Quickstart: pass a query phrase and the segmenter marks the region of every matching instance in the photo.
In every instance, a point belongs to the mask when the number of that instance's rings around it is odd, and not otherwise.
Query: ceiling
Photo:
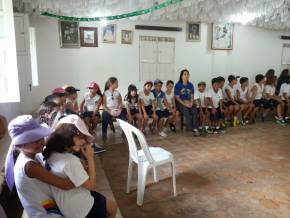
[[[167,7],[145,15],[129,18],[133,20],[168,21],[190,21],[205,22],[209,23],[214,22],[233,22],[267,28],[269,29],[286,30],[290,30],[290,0],[184,0],[180,3],[174,4]],[[60,15],[86,17],[94,17],[116,15],[149,8],[153,5],[162,3],[169,0],[13,0],[14,6],[16,11],[36,11],[37,13],[46,11]]]

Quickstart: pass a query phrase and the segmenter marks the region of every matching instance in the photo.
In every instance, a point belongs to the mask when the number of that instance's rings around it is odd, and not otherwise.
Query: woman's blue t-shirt
[[[191,95],[195,94],[194,93],[194,88],[193,84],[189,82],[185,85],[181,82],[180,82],[176,83],[176,84],[174,88],[174,94],[175,96],[179,96],[181,100],[191,100]]]

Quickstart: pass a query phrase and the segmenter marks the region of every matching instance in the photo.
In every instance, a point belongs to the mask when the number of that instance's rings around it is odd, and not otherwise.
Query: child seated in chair
[[[112,123],[112,118],[119,118],[123,120],[126,120],[126,116],[123,110],[122,109],[122,98],[120,92],[117,90],[118,86],[118,82],[117,78],[113,77],[110,77],[107,82],[106,82],[104,95],[103,100],[103,104],[104,110],[102,114],[102,132],[103,142],[106,143],[107,137],[107,128],[110,123]]]

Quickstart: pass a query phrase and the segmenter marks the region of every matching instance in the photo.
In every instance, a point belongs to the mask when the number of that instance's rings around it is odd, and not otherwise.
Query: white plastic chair
[[[125,134],[128,141],[129,149],[129,162],[126,193],[130,193],[131,178],[132,180],[133,163],[136,163],[138,166],[138,174],[137,197],[137,205],[142,206],[143,202],[145,188],[147,175],[148,170],[152,168],[154,175],[154,181],[158,183],[157,169],[156,169],[159,165],[170,164],[172,173],[173,191],[174,196],[176,196],[176,189],[175,166],[173,156],[171,153],[159,147],[149,147],[146,140],[144,135],[141,131],[130,124],[117,118],[118,122]],[[138,150],[134,137],[135,134],[142,148]]]

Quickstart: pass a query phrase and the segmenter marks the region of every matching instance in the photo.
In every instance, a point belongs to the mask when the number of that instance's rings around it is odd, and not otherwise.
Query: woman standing
[[[183,115],[185,117],[187,129],[193,132],[195,136],[199,136],[199,133],[197,124],[196,119],[197,121],[197,113],[196,108],[194,105],[194,88],[193,84],[189,81],[189,72],[186,68],[180,72],[180,75],[179,80],[176,84],[174,90],[174,95],[176,100],[177,108]]]

